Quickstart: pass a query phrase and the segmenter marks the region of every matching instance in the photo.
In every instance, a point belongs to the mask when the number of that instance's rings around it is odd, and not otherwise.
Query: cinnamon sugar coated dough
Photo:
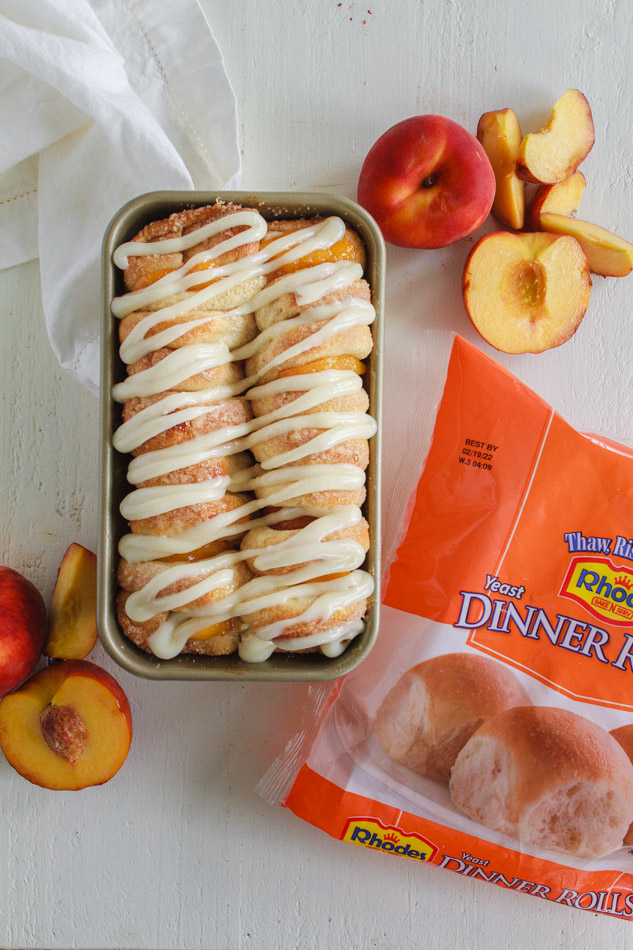
[[[122,404],[122,423],[113,438],[114,447],[132,456],[127,473],[132,489],[120,505],[131,531],[120,539],[118,619],[122,630],[137,646],[164,659],[184,651],[219,655],[239,649],[242,659],[259,663],[276,650],[338,655],[362,629],[375,584],[363,567],[370,540],[363,513],[369,440],[376,430],[361,377],[372,348],[371,325],[375,317],[370,288],[363,276],[366,256],[360,237],[336,217],[267,222],[257,211],[219,202],[210,206],[182,211],[150,224],[114,252],[114,261],[123,271],[127,293],[112,302],[128,377],[113,388],[113,398]]]

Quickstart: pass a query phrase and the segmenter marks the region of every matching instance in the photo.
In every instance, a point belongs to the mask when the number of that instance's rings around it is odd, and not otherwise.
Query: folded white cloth
[[[95,393],[99,386],[100,252],[104,230],[116,210],[130,198],[155,189],[236,188],[241,173],[236,104],[217,44],[197,0],[51,0],[0,0],[0,269],[39,257],[44,311],[50,342],[61,364]]]

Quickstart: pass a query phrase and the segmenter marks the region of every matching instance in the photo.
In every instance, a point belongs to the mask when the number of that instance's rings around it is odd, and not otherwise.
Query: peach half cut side
[[[633,244],[592,223],[555,213],[545,213],[540,215],[541,230],[555,234],[572,236],[580,243],[586,255],[590,271],[601,276],[623,277],[629,274],[633,268]]]
[[[578,89],[570,89],[554,104],[548,124],[539,132],[527,134],[522,141],[517,158],[517,174],[525,180],[539,184],[549,184],[561,182],[573,174],[592,148],[595,140],[594,128],[591,110],[585,97]]]
[[[110,674],[86,660],[68,660],[53,665],[35,674],[20,687],[0,701],[0,746],[9,763],[26,779],[39,786],[56,790],[76,790],[105,783],[119,770],[127,756],[132,736],[132,720],[129,702],[122,688]]]
[[[562,182],[550,185],[544,185],[537,189],[526,210],[525,221],[525,231],[541,231],[540,218],[541,213],[555,213],[568,216],[572,215],[578,210],[586,182],[584,175],[580,171],[576,171]]]
[[[72,543],[66,552],[60,564],[49,613],[49,630],[43,652],[45,656],[62,659],[82,659],[90,653],[97,641],[96,605],[97,587],[97,556],[77,543]]]
[[[496,186],[495,196],[492,207],[492,213],[502,225],[518,230],[523,227],[525,206],[525,186],[523,180],[516,174],[516,162],[523,137],[516,114],[512,109],[506,108],[485,113],[480,117],[477,129],[477,136],[489,159],[495,176]]]
[[[586,257],[579,243],[573,238],[542,233],[516,234],[508,232],[497,232],[484,237],[475,245],[466,262],[463,278],[463,294],[465,306],[472,323],[484,339],[498,350],[509,353],[537,353],[562,344],[572,336],[580,323],[588,306],[591,283]]]

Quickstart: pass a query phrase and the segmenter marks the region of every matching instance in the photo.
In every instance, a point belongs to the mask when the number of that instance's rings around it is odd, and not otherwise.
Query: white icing
[[[216,457],[234,454],[246,448],[244,437],[279,419],[309,410],[331,399],[357,392],[363,387],[360,377],[351,371],[331,370],[282,378],[248,391],[247,398],[257,399],[287,391],[305,391],[304,395],[266,415],[254,418],[242,426],[226,427],[219,433],[214,432],[192,438],[180,444],[144,453],[132,461],[128,469],[128,480],[134,484]],[[209,413],[213,407],[191,407],[197,393],[174,393],[140,411],[120,427],[114,435],[113,443],[119,451],[132,451],[154,436],[178,423]],[[200,392],[201,402],[212,399],[217,390],[211,389]],[[173,411],[183,405],[182,413]],[[371,428],[372,422],[363,423]],[[159,415],[164,408],[165,415]]]
[[[242,231],[197,254],[150,286],[113,300],[112,311],[119,318],[138,310],[144,314],[120,346],[121,357],[128,365],[172,344],[190,330],[216,319],[249,315],[290,292],[304,310],[295,317],[271,324],[252,341],[230,352],[224,343],[194,343],[170,350],[162,359],[113,387],[117,401],[166,394],[132,416],[116,432],[112,443],[122,452],[131,452],[167,430],[203,419],[208,431],[171,446],[139,454],[129,465],[128,479],[133,486],[210,459],[226,457],[299,430],[315,430],[311,438],[250,468],[206,481],[136,488],[121,502],[121,514],[132,523],[194,505],[220,501],[226,492],[258,491],[263,495],[172,535],[128,534],[121,539],[118,552],[130,562],[150,561],[173,555],[184,556],[215,541],[235,537],[252,528],[310,514],[317,519],[268,548],[226,552],[210,559],[169,565],[127,598],[126,611],[139,624],[165,612],[169,615],[147,642],[155,655],[165,658],[179,654],[188,639],[211,625],[238,616],[245,617],[298,600],[309,603],[299,616],[280,619],[243,635],[239,654],[250,662],[262,660],[275,648],[293,650],[319,646],[325,654],[335,657],[364,626],[360,620],[332,628],[327,619],[372,595],[374,579],[360,568],[365,558],[364,547],[347,536],[328,542],[325,537],[357,524],[362,514],[356,506],[335,509],[293,506],[293,500],[323,492],[356,491],[364,486],[365,472],[351,464],[301,464],[302,460],[348,441],[371,438],[376,428],[374,420],[363,412],[318,411],[318,406],[362,389],[361,377],[348,369],[282,376],[262,384],[261,378],[352,327],[371,324],[376,314],[370,303],[354,296],[321,305],[315,302],[360,280],[363,268],[350,261],[326,262],[285,274],[232,310],[220,312],[207,309],[217,297],[251,279],[269,274],[343,238],[346,225],[336,217],[278,237],[259,250],[228,264],[215,263],[222,254],[263,238],[268,226],[256,212],[242,211],[227,215],[184,236],[150,243],[130,242],[115,250],[114,262],[124,268],[131,256],[181,253],[230,228],[243,227]],[[213,427],[213,418],[227,399],[243,393],[251,402],[287,392],[302,394],[273,411],[237,425]],[[255,356],[256,373],[245,379],[196,391],[170,392],[195,376]],[[236,565],[249,558],[257,571],[287,570],[282,574],[259,575],[227,594],[234,581]],[[330,627],[304,638],[283,637],[284,631],[301,622]],[[274,341],[309,324],[310,335],[284,348]],[[153,333],[155,326],[197,310],[194,318]],[[160,593],[173,584],[184,587],[177,593]],[[156,303],[169,298],[169,305],[155,309]]]
[[[175,387],[191,377],[202,373],[209,369],[225,365],[232,359],[225,344],[201,343],[173,350],[155,365],[129,376],[122,382],[115,385],[112,390],[113,398],[118,401],[124,401],[133,397],[153,395]]]
[[[332,658],[340,655],[345,649],[351,640],[360,634],[364,629],[364,622],[360,620],[302,637],[288,638],[279,637],[275,642],[261,639],[256,633],[248,632],[242,637],[239,646],[239,657],[246,662],[261,662],[269,658],[275,649],[287,652],[293,652],[309,649],[318,646],[324,655]]]
[[[240,657],[244,662],[259,663],[265,661],[275,652],[276,647],[274,643],[262,640],[254,634],[250,632],[246,632],[240,639],[238,651]]]
[[[179,616],[173,612],[160,625],[156,631],[147,638],[147,644],[155,656],[161,659],[172,659],[181,653],[188,639],[188,633],[181,628],[178,632]]]
[[[360,620],[319,632],[300,638],[278,638],[275,642],[275,648],[287,651],[295,651],[318,646],[326,656],[337,656],[352,639],[364,630],[364,622]]]
[[[182,507],[220,500],[226,492],[231,481],[230,477],[217,477],[204,482],[141,488],[130,493],[121,501],[120,510],[123,517],[130,521],[148,518],[172,511]]]
[[[197,419],[204,415],[214,415],[224,406],[217,387],[197,393],[174,393],[142,409],[118,428],[113,437],[113,445],[119,452],[130,452],[150,439],[179,424]]]
[[[176,610],[217,589],[228,586],[233,579],[234,573],[231,569],[217,570],[214,565],[213,572],[202,580],[189,586],[185,590],[169,595],[159,596],[159,592],[180,577],[181,573],[177,568],[168,568],[151,579],[142,589],[131,594],[126,601],[126,612],[132,621],[143,622],[164,611]],[[203,564],[197,564],[195,574],[205,573]]]
[[[146,243],[135,241],[125,243],[116,248],[113,254],[113,263],[123,270],[128,266],[130,256],[143,256],[176,253],[191,248],[223,231],[228,227],[248,226],[248,230],[238,235],[239,243],[231,243],[233,247],[263,238],[268,226],[262,217],[256,212],[240,210],[227,216],[223,216],[184,235],[169,239]],[[218,254],[219,244],[213,250]],[[228,239],[235,242],[236,238]]]
[[[281,600],[274,598],[274,594],[262,595],[240,604],[242,589],[204,608],[193,609],[180,617],[173,614],[159,628],[148,642],[154,652],[157,641],[161,643],[162,655],[165,659],[177,655],[190,637],[194,637],[203,630],[235,615],[235,606],[239,604],[240,610],[252,612],[261,609],[261,602],[269,601],[277,606],[297,598],[313,598],[312,604],[299,616],[256,630],[256,637],[263,642],[272,642],[274,636],[296,623],[322,621],[339,609],[371,595],[373,588],[373,579],[363,571],[356,570],[346,577],[327,582],[303,583],[281,589]],[[274,581],[269,578],[256,578],[243,587],[269,582],[269,589],[273,590]],[[286,574],[283,578],[284,584],[291,584]],[[328,642],[325,629],[323,642]]]

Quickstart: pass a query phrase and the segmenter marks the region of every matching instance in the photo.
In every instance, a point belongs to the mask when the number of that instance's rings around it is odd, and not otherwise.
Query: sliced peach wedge
[[[549,184],[561,182],[573,174],[592,148],[595,138],[593,121],[590,107],[584,95],[578,89],[570,89],[554,104],[549,122],[540,132],[527,134],[522,141],[517,158],[517,173],[522,179],[540,184]]]
[[[523,233],[497,232],[485,236],[475,245],[466,262],[463,278],[463,293],[466,309],[473,324],[485,340],[498,350],[509,353],[540,352],[563,343],[571,337],[580,323],[588,306],[591,283],[586,257],[579,243],[573,238],[543,233]]]
[[[489,158],[495,176],[496,186],[495,196],[492,207],[492,213],[503,225],[517,230],[523,227],[525,203],[525,185],[516,172],[516,163],[521,143],[523,138],[515,112],[509,108],[484,113],[480,118],[477,129],[477,137]]]
[[[586,182],[584,175],[580,171],[576,171],[562,182],[550,185],[544,185],[537,189],[526,210],[525,219],[525,231],[541,231],[540,214],[550,212],[570,216],[578,210]]]
[[[359,375],[364,375],[366,371],[366,365],[354,356],[348,355],[338,355],[340,356],[324,357],[315,361],[287,368],[278,372],[278,378],[296,375],[309,374],[329,370],[343,370],[352,371]]]
[[[45,656],[63,659],[84,659],[94,647],[97,639],[96,611],[97,559],[93,553],[77,543],[72,543],[64,555],[58,573],[49,613],[49,632],[43,651]]]
[[[127,756],[132,736],[132,720],[129,702],[122,688],[111,675],[91,662],[83,660],[67,660],[53,665],[35,674],[20,687],[0,700],[0,746],[10,764],[25,778],[37,785],[55,790],[76,790],[106,782],[119,770]]]
[[[548,212],[539,214],[540,227],[544,231],[561,235],[570,235],[580,243],[586,255],[591,272],[603,276],[623,277],[629,274],[633,268],[633,244],[594,224],[560,214]]]

